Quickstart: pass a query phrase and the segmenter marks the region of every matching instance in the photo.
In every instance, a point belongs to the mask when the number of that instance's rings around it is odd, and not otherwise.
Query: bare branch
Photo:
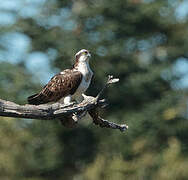
[[[1,100],[0,98],[0,116],[13,117],[25,118],[34,119],[49,120],[61,118],[70,116],[71,115],[74,113],[76,113],[78,114],[84,111],[87,111],[91,109],[96,106],[100,106],[99,107],[105,104],[105,101],[103,100],[99,101],[99,103],[95,104],[96,101],[94,97],[93,99],[87,102],[84,100],[82,103],[73,105],[72,104],[64,106],[61,104],[57,103],[50,105],[46,104],[42,105],[35,106],[37,105],[27,105],[29,104],[23,105],[19,105],[15,103],[9,101]]]
[[[94,123],[95,124],[101,126],[99,127],[103,127],[117,129],[124,131],[129,127],[126,125],[119,125],[108,121],[101,118],[98,114],[98,109],[106,107],[107,103],[106,103],[105,99],[99,100],[99,98],[102,94],[109,84],[115,83],[119,81],[119,79],[114,79],[113,76],[109,76],[107,81],[104,87],[99,93],[97,97],[87,96],[83,94],[84,100],[80,103],[78,104],[72,103],[68,105],[60,104],[60,103],[37,105],[39,106],[33,105],[18,105],[18,104],[0,99],[0,116],[11,117],[15,117],[29,119],[51,120],[60,120],[63,125],[67,127],[75,127],[75,126],[79,120],[83,118],[87,113],[88,112],[92,118]]]
[[[103,128],[105,127],[106,128],[118,129],[123,132],[124,131],[128,129],[128,126],[125,124],[120,125],[112,122],[109,122],[109,121],[102,119],[99,115],[97,107],[96,109],[91,109],[89,112],[89,113],[93,120],[93,123],[96,125],[98,125]]]
[[[104,91],[108,86],[109,85],[114,83],[119,82],[119,78],[113,78],[113,76],[112,75],[108,75],[108,79],[101,91],[99,92],[96,98],[98,101],[99,99],[103,93]]]

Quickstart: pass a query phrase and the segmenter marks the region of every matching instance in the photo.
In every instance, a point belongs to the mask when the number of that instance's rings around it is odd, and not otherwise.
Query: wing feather
[[[34,105],[42,104],[50,102],[55,102],[66,96],[70,94],[73,95],[81,82],[82,78],[82,74],[78,71],[74,71],[69,69],[67,69],[51,78],[51,79],[43,88],[39,93],[28,97],[28,100],[29,104],[36,104]]]

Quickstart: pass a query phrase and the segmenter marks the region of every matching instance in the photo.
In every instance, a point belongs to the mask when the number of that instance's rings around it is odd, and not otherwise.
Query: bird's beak
[[[89,52],[87,55],[90,59],[91,55]]]

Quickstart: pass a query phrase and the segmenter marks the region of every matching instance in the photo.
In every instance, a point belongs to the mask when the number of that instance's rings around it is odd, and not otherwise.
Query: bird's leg
[[[63,98],[62,98],[58,101],[58,105],[60,109],[63,108],[69,107],[70,106],[74,106],[72,105],[77,104],[73,101],[70,100],[72,99],[71,96],[67,96]]]
[[[64,104],[70,104],[71,102],[71,95],[69,95],[63,98],[65,99],[63,100],[64,102]]]
[[[61,124],[67,127],[71,128],[75,127],[76,123],[75,119],[70,116],[71,117],[65,118],[67,119],[60,120]],[[63,98],[59,101],[63,107],[63,108],[67,107],[72,106],[76,103],[75,102],[71,102],[72,98],[71,95],[69,95]]]

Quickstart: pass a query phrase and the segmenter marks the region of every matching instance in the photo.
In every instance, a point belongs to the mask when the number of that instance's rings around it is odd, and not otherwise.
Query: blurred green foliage
[[[36,69],[29,66],[30,60],[28,56],[34,53],[42,55],[46,58],[43,66],[48,62],[52,73],[68,67],[73,63],[74,53],[83,48],[89,49],[92,53],[91,66],[95,73],[95,79],[87,93],[95,96],[103,84],[107,75],[111,74],[120,78],[120,82],[107,90],[105,95],[109,100],[110,104],[108,108],[102,112],[104,117],[109,120],[120,123],[126,122],[129,126],[128,132],[123,133],[110,129],[102,129],[91,124],[91,120],[87,118],[74,129],[67,129],[61,126],[58,122],[16,119],[0,117],[0,179],[9,180],[42,180],[46,179],[87,180],[157,180],[186,180],[188,176],[187,168],[188,164],[188,135],[187,96],[186,89],[179,83],[183,75],[175,70],[177,64],[182,60],[187,61],[188,38],[188,22],[185,16],[183,19],[177,17],[177,8],[182,1],[166,0],[84,0],[71,1],[59,0],[50,0],[28,1],[24,0],[20,3],[28,6],[24,9],[20,8],[13,10],[5,10],[17,19],[13,24],[0,25],[0,54],[5,54],[0,56],[0,98],[26,104],[26,97],[40,89],[40,71],[43,67],[38,65],[39,59],[34,62]],[[18,40],[11,47],[12,39],[8,35],[15,32],[26,39],[28,44],[24,54],[17,58],[17,62],[11,63],[8,48],[20,45]],[[38,12],[33,14],[30,12]],[[17,57],[13,55],[13,59]]]

